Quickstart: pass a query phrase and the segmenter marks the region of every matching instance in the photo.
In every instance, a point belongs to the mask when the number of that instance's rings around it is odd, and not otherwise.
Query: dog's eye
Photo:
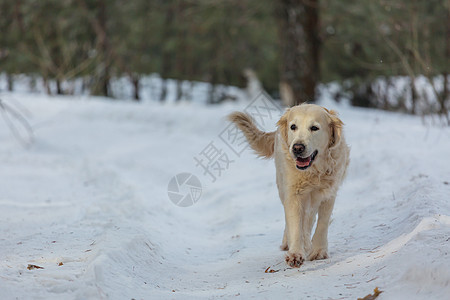
[[[311,126],[310,129],[312,131],[317,131],[320,129],[316,126]]]
[[[298,127],[294,124],[293,123],[290,127],[291,130],[295,131],[297,128]]]

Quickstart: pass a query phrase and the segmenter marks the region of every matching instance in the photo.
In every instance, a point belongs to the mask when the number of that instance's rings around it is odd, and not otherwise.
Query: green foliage
[[[360,1],[346,0],[335,1],[329,0],[323,0],[321,9],[322,15],[323,56],[322,67],[323,81],[350,79],[358,81],[371,80],[378,76],[404,75],[419,74],[431,75],[442,74],[448,66],[445,55],[445,34],[448,10],[445,0],[413,0],[409,1],[401,0],[364,0]]]
[[[95,80],[101,76],[125,75],[135,79],[143,74],[158,73],[163,77],[184,80],[197,80],[242,86],[245,82],[241,72],[248,67],[254,69],[269,92],[278,90],[279,77],[278,26],[275,16],[275,2],[268,0],[102,0],[24,0],[18,1],[0,0],[0,72],[13,73],[38,73],[48,79],[66,80],[81,76],[90,76]],[[321,76],[321,82],[350,79],[356,82],[367,82],[378,76],[424,74],[430,76],[448,71],[448,58],[445,53],[446,25],[449,7],[446,0],[360,0],[322,0],[320,4]]]

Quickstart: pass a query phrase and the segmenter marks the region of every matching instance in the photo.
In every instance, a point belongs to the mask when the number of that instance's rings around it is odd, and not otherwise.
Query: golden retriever
[[[241,112],[235,112],[229,115],[229,119],[243,132],[252,148],[259,156],[267,158],[275,157],[276,173],[276,180],[280,198],[284,207],[286,224],[281,248],[288,251],[285,258],[288,265],[292,267],[300,267],[305,259],[312,260],[328,258],[328,227],[338,188],[343,180],[349,163],[349,148],[346,143],[343,134],[343,123],[338,117],[336,112],[313,104],[302,104],[288,109],[277,123],[278,129],[273,132],[263,132],[258,129],[249,115]],[[315,232],[311,241],[311,232],[318,213],[318,218]]]

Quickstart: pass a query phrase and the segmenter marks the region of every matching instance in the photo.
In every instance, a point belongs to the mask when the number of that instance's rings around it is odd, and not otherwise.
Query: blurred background
[[[345,100],[356,106],[380,108],[414,114],[442,114],[448,121],[449,89],[448,75],[450,56],[450,0],[274,0],[132,0],[0,0],[0,57],[1,89],[12,91],[26,83],[27,89],[52,94],[87,94],[118,98],[123,98],[114,82],[125,82],[130,91],[126,97],[139,101],[147,97],[157,101],[168,101],[168,84],[176,85],[174,101],[192,101],[192,90],[198,82],[208,82],[206,102],[211,104],[236,99],[231,87],[263,89],[275,98],[282,99],[286,105],[315,101],[325,92],[337,101]],[[153,84],[151,78],[158,78],[160,84]]]

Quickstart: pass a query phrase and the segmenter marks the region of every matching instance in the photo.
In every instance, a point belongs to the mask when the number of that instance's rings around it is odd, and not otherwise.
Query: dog
[[[349,162],[350,149],[345,141],[343,133],[343,123],[338,117],[336,112],[314,104],[303,104],[287,109],[277,124],[277,130],[273,132],[263,132],[257,128],[251,116],[241,112],[235,112],[229,115],[228,119],[232,122],[242,131],[250,145],[257,155],[264,158],[275,158],[276,180],[280,199],[284,207],[285,217],[285,229],[281,249],[287,252],[285,258],[287,264],[292,267],[300,267],[306,260],[316,260],[328,258],[328,228],[338,189],[344,179]],[[311,240],[311,232],[316,220],[316,214],[318,217],[315,231]]]

